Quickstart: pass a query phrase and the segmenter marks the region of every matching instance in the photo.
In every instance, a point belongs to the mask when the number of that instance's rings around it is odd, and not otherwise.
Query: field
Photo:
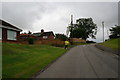
[[[118,50],[119,49],[120,51],[120,38],[116,38],[118,39],[111,39],[105,42],[99,44],[105,46],[106,47],[114,49],[114,50]]]
[[[47,45],[31,45],[15,44],[3,43],[2,46],[3,51],[2,58],[3,62],[2,67],[3,72],[2,75],[3,78],[29,78],[35,74],[35,73],[39,71],[51,62],[60,56],[64,53],[66,52],[66,50],[62,48],[59,48]]]

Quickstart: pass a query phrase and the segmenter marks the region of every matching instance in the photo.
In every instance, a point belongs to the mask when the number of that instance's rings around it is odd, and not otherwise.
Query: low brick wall
[[[34,44],[64,44],[64,41],[56,40],[39,40],[34,42],[36,43]]]
[[[120,50],[114,50],[110,48],[102,46],[103,45],[95,44],[95,48],[96,47],[104,51],[111,52],[115,54],[120,55]]]
[[[85,42],[87,41],[82,39],[76,38],[70,38],[70,41],[75,42],[87,43]]]
[[[64,45],[64,41],[59,40],[55,39],[53,40],[34,40],[34,44],[38,45],[43,44],[51,45],[52,44]],[[21,44],[28,44],[28,41],[20,41]]]

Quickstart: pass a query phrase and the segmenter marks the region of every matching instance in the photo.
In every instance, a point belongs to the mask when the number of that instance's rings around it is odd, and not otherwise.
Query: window
[[[43,36],[43,39],[47,39],[48,37],[47,36]]]
[[[2,40],[2,28],[0,28],[0,40]]]
[[[7,30],[7,39],[10,40],[16,40],[16,36],[17,38],[16,33],[15,31]]]

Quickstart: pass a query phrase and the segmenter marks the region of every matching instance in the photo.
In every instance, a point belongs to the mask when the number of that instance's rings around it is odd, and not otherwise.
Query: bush
[[[34,39],[33,38],[29,38],[28,41],[29,44],[34,44]]]
[[[59,39],[61,40],[64,41],[69,38],[65,35],[63,34],[55,34],[56,37],[54,38]]]
[[[64,47],[64,44],[51,44],[51,46],[60,47]]]
[[[120,36],[114,35],[110,35],[109,38],[112,39],[120,38]]]

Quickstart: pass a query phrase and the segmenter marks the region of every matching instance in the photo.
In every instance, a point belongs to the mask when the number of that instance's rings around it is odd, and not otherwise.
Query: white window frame
[[[16,31],[8,30],[7,31],[7,40],[17,40],[17,35]]]
[[[43,39],[47,39],[48,37],[47,36],[43,36]]]

